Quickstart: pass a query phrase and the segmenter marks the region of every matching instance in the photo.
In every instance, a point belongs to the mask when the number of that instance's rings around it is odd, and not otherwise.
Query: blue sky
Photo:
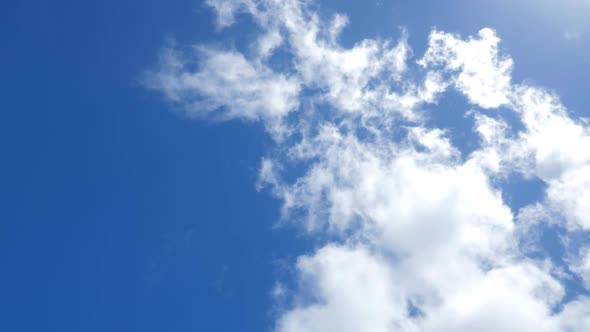
[[[590,84],[590,4],[569,0],[557,8],[548,1],[444,1],[313,1],[308,4],[240,1],[209,0],[164,2],[150,1],[19,1],[3,4],[0,17],[3,44],[0,59],[2,93],[0,131],[0,181],[1,311],[0,329],[10,331],[316,331],[345,330],[383,331],[396,326],[399,331],[468,330],[475,326],[498,330],[581,331],[588,327],[590,268],[588,201],[590,197],[590,126],[580,118],[589,117],[587,88]],[[330,40],[330,23],[336,12],[348,16],[347,25]],[[265,53],[257,50],[265,33],[283,40]],[[456,273],[468,276],[465,289],[452,287],[445,281]],[[368,59],[364,67],[345,52],[354,48]],[[313,27],[319,31],[307,45],[299,38]],[[426,96],[426,79],[437,77],[431,97]],[[398,101],[410,96],[418,101],[409,106]],[[441,268],[442,261],[452,261],[456,270]],[[288,26],[294,8],[303,13]],[[497,303],[513,303],[506,314]],[[489,45],[491,52],[476,53]],[[387,56],[400,55],[401,63]]]

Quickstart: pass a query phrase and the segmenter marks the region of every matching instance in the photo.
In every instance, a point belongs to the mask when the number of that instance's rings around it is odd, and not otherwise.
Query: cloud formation
[[[234,24],[238,13],[250,15],[259,27],[248,54],[200,45],[192,55],[167,48],[159,67],[148,75],[148,87],[156,89],[193,116],[206,117],[214,112],[224,119],[261,120],[278,145],[278,151],[262,161],[259,185],[270,189],[283,203],[283,220],[300,224],[311,236],[330,235],[323,247],[296,260],[294,297],[276,319],[276,332],[342,331],[581,331],[589,328],[590,299],[582,294],[567,300],[568,280],[579,278],[588,284],[590,246],[585,242],[567,246],[561,261],[530,255],[529,246],[544,247],[531,235],[549,225],[562,229],[566,241],[570,235],[590,232],[590,128],[584,121],[571,118],[557,96],[543,88],[512,82],[513,60],[499,48],[501,38],[489,27],[468,38],[433,29],[425,55],[415,61],[404,30],[397,41],[366,39],[347,49],[339,44],[338,36],[349,20],[340,14],[324,19],[305,2],[294,0],[207,0],[216,15],[219,30]],[[451,141],[448,130],[427,125],[428,111],[451,89],[463,94],[473,108],[465,118],[473,120],[473,130],[479,139],[476,150],[464,155]],[[514,212],[504,200],[499,180],[514,174],[542,180],[547,186],[543,200]],[[498,115],[497,108],[511,109],[520,126],[509,124]],[[305,165],[303,174],[293,179],[284,173],[293,164]],[[274,67],[272,58],[286,57],[290,66]]]

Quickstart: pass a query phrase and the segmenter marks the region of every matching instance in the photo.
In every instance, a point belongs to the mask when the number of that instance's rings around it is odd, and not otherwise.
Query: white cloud
[[[564,217],[570,229],[582,228],[590,231],[590,222],[588,204],[590,200],[590,148],[590,129],[585,122],[572,120],[568,114],[566,109],[555,95],[539,88],[524,86],[516,86],[513,98],[514,109],[519,113],[525,129],[513,143],[524,154],[530,155],[532,159],[529,165],[529,171],[544,180],[548,186],[545,204],[546,208]]]
[[[434,66],[441,66],[446,71],[452,73],[451,81],[455,84],[456,88],[467,96],[471,102],[485,108],[496,108],[508,103],[508,94],[510,89],[511,73],[513,62],[510,58],[499,56],[498,44],[500,40],[493,29],[486,28],[479,31],[478,38],[470,38],[464,42],[459,36],[435,30],[430,34],[429,47],[423,58],[418,62],[423,66],[429,67]]]
[[[582,123],[578,123],[569,117],[565,108],[557,97],[543,89],[527,86],[517,86],[513,95],[513,107],[519,114],[526,131],[521,134],[521,143],[524,149],[530,150],[534,155],[535,159],[534,163],[535,171],[540,177],[547,181],[558,178],[565,172],[571,169],[579,167],[590,162],[590,150],[586,148],[590,143],[590,130]]]
[[[232,25],[235,21],[235,16],[237,12],[242,10],[247,11],[251,13],[255,12],[256,8],[256,2],[251,0],[206,0],[206,4],[215,10],[217,17],[216,24],[217,22],[217,27],[221,29]]]
[[[232,50],[227,50],[199,44],[196,53],[181,52],[173,48],[165,50],[161,55],[161,67],[150,73],[146,82],[147,87],[161,91],[171,101],[182,104],[192,115],[203,116],[223,108],[222,118],[239,118],[264,121],[276,138],[283,138],[290,131],[283,125],[286,114],[297,109],[299,92],[306,87],[316,100],[330,104],[336,112],[351,113],[365,123],[377,118],[379,123],[389,122],[392,114],[414,120],[419,116],[414,112],[422,103],[434,101],[435,95],[443,89],[437,75],[429,75],[423,83],[409,84],[399,82],[407,67],[406,60],[412,53],[407,43],[406,33],[402,31],[399,41],[395,44],[388,40],[383,41],[366,39],[347,49],[340,46],[337,41],[340,31],[346,26],[347,18],[343,15],[336,15],[329,24],[324,24],[314,12],[308,10],[304,3],[297,0],[279,1],[269,0],[256,2],[247,0],[208,0],[207,4],[216,11],[218,27],[223,28],[233,24],[237,13],[241,12],[250,14],[261,30],[260,36],[251,43],[252,54],[248,55]],[[282,46],[289,50],[292,69],[282,73],[273,72],[270,60],[274,52]],[[197,64],[198,70],[192,69]]]
[[[163,54],[162,66],[150,76],[149,86],[162,92],[170,101],[182,105],[189,114],[203,118],[214,113],[226,119],[262,120],[277,142],[276,152],[262,161],[258,188],[266,186],[283,202],[283,221],[300,223],[310,236],[330,235],[321,249],[298,259],[296,268],[299,285],[295,290],[275,289],[276,297],[294,296],[294,305],[278,314],[276,329],[280,332],[325,331],[580,331],[588,326],[584,298],[563,304],[563,311],[557,312],[564,299],[563,273],[552,262],[526,256],[542,247],[535,236],[544,222],[561,227],[567,238],[571,231],[590,231],[590,130],[585,123],[572,119],[558,97],[544,89],[512,83],[513,60],[500,50],[500,40],[493,29],[481,29],[476,37],[465,37],[436,30],[431,33],[427,51],[409,75],[412,53],[405,30],[397,42],[367,38],[346,49],[337,40],[349,19],[340,13],[326,20],[308,7],[308,2],[293,0],[207,0],[216,13],[219,29],[233,24],[239,11],[251,15],[259,32],[250,45],[250,54],[199,45],[197,56],[170,51]],[[473,131],[479,136],[479,147],[464,157],[451,142],[449,129],[427,126],[424,104],[435,104],[449,87],[462,93],[475,109],[465,115],[474,121]],[[504,201],[496,180],[514,173],[543,180],[548,188],[542,201],[513,212]],[[571,260],[569,270],[582,276],[588,273],[588,250],[583,243],[581,259]],[[521,122],[522,130],[500,118],[493,108],[510,108]],[[271,59],[277,50],[290,61],[284,68],[273,67]],[[294,164],[301,175],[286,174]]]
[[[557,331],[561,320],[550,315],[550,305],[555,303],[562,295],[563,291],[558,282],[536,266],[525,262],[484,272],[473,266],[458,266],[459,279],[446,280],[448,288],[435,293],[429,293],[429,286],[415,281],[420,275],[407,275],[415,271],[408,271],[406,266],[397,262],[395,258],[387,258],[363,246],[346,246],[328,245],[311,256],[303,256],[298,261],[297,268],[300,291],[300,297],[295,308],[284,314],[277,323],[277,331],[285,332],[314,331],[519,331]],[[441,264],[442,270],[438,271],[440,277],[452,269],[446,268]],[[451,260],[446,263],[452,266],[455,262]]]
[[[271,131],[280,132],[282,118],[289,112],[298,108],[300,88],[298,80],[290,76],[274,72],[265,66],[250,62],[240,53],[233,51],[225,51],[206,48],[198,48],[198,69],[192,70],[195,63],[178,52],[173,50],[168,50],[162,55],[160,68],[148,75],[146,84],[153,89],[160,90],[169,100],[180,105],[190,116],[199,117],[204,117],[222,109],[218,116],[226,119],[239,118],[250,120],[263,119]]]
[[[550,181],[547,193],[547,198],[550,204],[554,205],[558,211],[562,211],[570,224],[571,228],[580,227],[589,231],[590,227],[590,164],[583,167],[569,171],[563,174],[559,179]]]
[[[561,286],[548,272],[533,264],[519,261],[515,245],[517,235],[510,210],[504,205],[498,192],[492,188],[486,175],[477,162],[470,160],[464,163],[457,159],[457,153],[440,131],[412,128],[408,142],[388,145],[360,143],[356,137],[346,136],[329,126],[322,129],[317,137],[296,150],[302,158],[318,158],[309,172],[285,192],[291,208],[299,207],[307,211],[311,230],[323,229],[317,224],[327,220],[329,230],[349,239],[370,245],[390,259],[379,259],[385,272],[372,271],[368,283],[380,291],[380,283],[388,283],[390,296],[395,305],[365,296],[367,285],[337,285],[330,276],[344,274],[354,280],[365,280],[354,275],[356,268],[351,258],[341,260],[346,266],[316,266],[325,261],[327,253],[322,250],[316,254],[321,257],[306,258],[306,262],[313,261],[312,278],[306,269],[301,278],[318,283],[311,286],[305,285],[301,287],[316,294],[324,294],[323,286],[337,288],[318,298],[313,304],[302,305],[286,313],[280,320],[279,331],[318,331],[339,329],[346,325],[355,330],[385,331],[394,328],[404,331],[436,331],[445,330],[468,331],[480,325],[491,331],[528,329],[542,331],[554,331],[557,321],[550,313],[563,294]],[[355,316],[338,310],[361,311],[367,303],[382,304],[387,313],[376,319],[370,316]],[[409,304],[422,314],[417,317],[410,315]],[[355,306],[347,306],[349,296],[354,297]],[[341,255],[331,247],[329,254]],[[420,151],[406,144],[420,145]],[[373,314],[381,311],[370,309]]]
[[[561,331],[566,332],[574,332],[585,331],[590,330],[590,298],[584,297],[567,304],[564,309],[561,315]]]
[[[459,241],[474,242],[472,249],[487,243],[491,234],[480,234],[488,226],[495,231],[507,232],[512,228],[510,210],[502,203],[499,193],[492,189],[484,172],[474,163],[461,164],[457,159],[459,154],[439,130],[429,130],[418,127],[409,130],[409,140],[403,144],[360,142],[354,135],[344,135],[332,126],[325,126],[320,129],[319,135],[294,147],[295,157],[314,158],[313,167],[291,187],[287,189],[292,207],[299,207],[307,211],[309,228],[314,229],[318,227],[317,223],[326,220],[330,229],[345,230],[360,219],[365,230],[373,230],[382,236],[382,240],[397,251],[428,253],[427,247],[453,243],[449,236],[463,237]],[[466,219],[474,224],[465,223]]]
[[[312,256],[303,256],[298,259],[297,268],[302,293],[300,294],[299,305],[282,316],[277,323],[277,330],[284,332],[339,331],[373,331],[378,332],[409,327],[406,317],[407,310],[403,289],[396,287],[397,283],[386,259],[373,254],[366,248],[360,247],[352,248],[330,245],[321,249]]]

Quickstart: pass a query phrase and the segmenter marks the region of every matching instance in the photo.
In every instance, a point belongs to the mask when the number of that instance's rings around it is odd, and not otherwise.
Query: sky
[[[1,49],[0,192],[0,331],[266,331],[289,332],[334,331],[532,331],[573,332],[590,330],[590,96],[590,2],[581,0],[548,1],[347,1],[247,0],[115,1],[19,1],[0,4]]]

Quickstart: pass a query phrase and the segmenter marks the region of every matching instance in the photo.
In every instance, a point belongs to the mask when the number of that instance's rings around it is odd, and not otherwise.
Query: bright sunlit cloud
[[[570,235],[590,232],[590,128],[585,122],[571,117],[559,97],[545,88],[514,81],[511,74],[517,64],[501,49],[501,37],[490,27],[466,36],[432,29],[425,54],[413,54],[406,31],[396,40],[364,39],[347,48],[338,43],[338,35],[349,21],[342,13],[325,18],[301,0],[208,0],[220,31],[239,22],[239,15],[248,14],[258,26],[247,53],[200,44],[194,54],[172,49],[163,51],[161,64],[147,75],[146,84],[192,116],[261,121],[277,145],[261,163],[258,184],[283,202],[282,221],[299,225],[309,237],[328,239],[316,251],[299,256],[294,265],[294,287],[287,292],[282,285],[280,295],[290,297],[276,318],[276,332],[326,331],[582,331],[590,329],[590,299],[583,293],[568,297],[572,280],[579,280],[588,288],[590,266],[590,243],[567,244]],[[462,119],[472,127],[474,151],[463,153],[451,141],[452,130],[427,121],[451,91],[460,93],[471,106]],[[516,211],[504,200],[502,183],[515,174],[527,179],[539,179],[547,185],[542,199]],[[549,225],[559,228],[563,237],[563,257],[556,261],[549,255],[532,255],[532,248],[542,253],[548,250],[537,235]],[[509,110],[518,123],[511,123],[500,116],[500,109]],[[293,165],[306,165],[301,175],[286,174]],[[281,68],[272,64],[278,56],[290,64]]]

